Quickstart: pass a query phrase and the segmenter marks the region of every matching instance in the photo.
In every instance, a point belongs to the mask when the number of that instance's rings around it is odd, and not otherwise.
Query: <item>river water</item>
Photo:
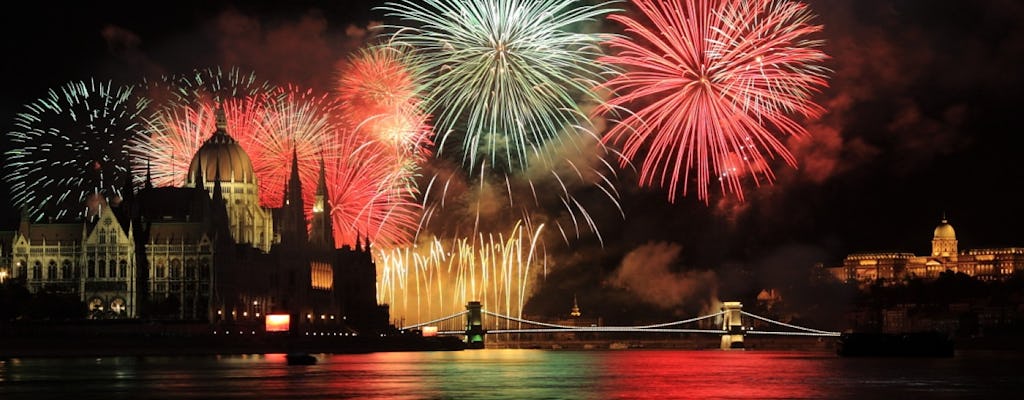
[[[42,398],[97,399],[257,398],[300,399],[708,399],[982,399],[1017,398],[1024,390],[1024,364],[1020,353],[982,352],[958,352],[954,358],[919,359],[899,358],[840,358],[824,352],[637,350],[566,351],[538,350],[488,350],[447,352],[403,352],[344,355],[320,354],[318,365],[288,367],[282,354],[216,356],[7,359],[0,362],[0,399]]]

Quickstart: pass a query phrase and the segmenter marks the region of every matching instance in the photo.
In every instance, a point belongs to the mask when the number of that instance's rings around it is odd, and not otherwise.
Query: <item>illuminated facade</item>
[[[1005,279],[1016,272],[1024,271],[1024,247],[977,249],[959,251],[954,228],[944,218],[933,233],[931,254],[924,256],[895,252],[859,253],[848,255],[841,266],[827,269],[836,278],[843,281],[854,281],[864,284],[875,282],[889,284],[915,278],[934,279],[945,271],[958,272],[986,281]]]
[[[205,141],[190,163],[188,179],[189,185],[196,187],[212,187],[219,181],[228,218],[228,230],[235,242],[246,244],[268,252],[274,240],[271,210],[260,206],[258,194],[258,183],[251,160],[239,144],[227,132],[223,111],[217,110],[217,129],[211,137]],[[212,190],[208,195],[213,196]]]
[[[0,232],[0,278],[22,281],[29,291],[77,295],[87,306],[90,318],[150,318],[211,321],[225,323],[260,322],[269,314],[289,314],[293,324],[335,321],[358,331],[387,329],[388,307],[376,304],[376,269],[368,242],[335,249],[323,164],[311,221],[306,220],[295,156],[281,209],[260,208],[253,166],[247,155],[225,129],[222,115],[218,115],[218,129],[192,158],[187,187],[152,187],[149,175],[142,189],[136,192],[130,182],[124,183],[124,198],[101,203],[92,217],[68,223],[31,223],[25,216],[15,232]]]
[[[98,205],[98,215],[87,222],[72,223],[32,224],[25,217],[10,241],[10,259],[4,263],[12,267],[3,274],[23,280],[30,293],[44,292],[57,294],[76,295],[87,304],[89,315],[94,318],[130,318],[137,315],[137,275],[134,238],[130,224],[126,228],[105,203]]]

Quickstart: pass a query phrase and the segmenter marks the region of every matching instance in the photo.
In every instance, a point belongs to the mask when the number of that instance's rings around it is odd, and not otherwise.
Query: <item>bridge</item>
[[[477,301],[471,301],[466,306],[466,310],[440,318],[403,327],[402,331],[417,330],[439,335],[464,335],[468,347],[472,349],[484,348],[485,336],[489,334],[534,334],[557,333],[676,333],[721,335],[721,349],[736,349],[744,347],[744,336],[750,335],[806,336],[817,337],[838,337],[841,333],[821,330],[784,323],[743,311],[741,302],[725,302],[719,312],[687,319],[663,323],[634,326],[575,326],[533,321],[492,312],[482,308],[482,304]],[[744,317],[761,322],[775,330],[754,329],[753,324],[744,324]],[[494,325],[484,328],[485,315]],[[713,323],[716,318],[721,318],[721,324]]]

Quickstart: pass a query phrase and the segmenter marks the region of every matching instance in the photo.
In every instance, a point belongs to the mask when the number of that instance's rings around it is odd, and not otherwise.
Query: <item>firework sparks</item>
[[[293,155],[297,156],[299,163],[298,167],[308,219],[310,215],[319,175],[319,159],[340,156],[332,146],[336,142],[332,138],[340,132],[335,115],[337,103],[326,95],[317,95],[313,91],[290,87],[267,99],[256,101],[261,105],[259,114],[250,116],[253,126],[251,130],[241,130],[244,134],[251,131],[251,135],[242,134],[236,137],[253,161],[260,188],[259,192],[261,204],[279,208],[284,197],[284,186],[289,176]]]
[[[142,86],[146,95],[154,99],[156,104],[155,110],[145,123],[150,139],[137,142],[130,151],[135,155],[133,168],[137,176],[143,176],[151,172],[154,186],[181,186],[186,183],[188,170],[192,158],[204,142],[214,132],[216,125],[215,112],[219,106],[225,111],[228,131],[236,140],[254,136],[266,103],[286,93],[265,81],[258,80],[253,73],[244,74],[237,69],[224,71],[218,68],[194,70],[190,74],[166,76],[159,80],[144,82]]]
[[[338,86],[339,99],[342,105],[341,109],[344,119],[355,126],[354,130],[366,133],[373,139],[389,146],[397,152],[399,157],[408,158],[412,161],[420,161],[429,154],[432,131],[428,121],[429,115],[420,111],[421,103],[418,94],[422,80],[410,67],[409,50],[390,43],[364,49],[349,59],[341,71]]]
[[[820,65],[827,57],[819,48],[822,42],[806,38],[822,30],[821,26],[811,24],[812,15],[805,4],[793,1],[769,0],[665,1],[633,0],[648,22],[623,15],[613,15],[608,18],[625,25],[628,37],[615,37],[609,43],[616,53],[601,60],[628,70],[605,85],[617,94],[602,108],[607,111],[637,108],[605,134],[604,141],[623,144],[623,162],[639,160],[641,185],[667,186],[670,202],[681,192],[685,197],[695,171],[698,197],[707,202],[712,178],[717,177],[723,192],[732,192],[742,199],[741,177],[749,176],[758,184],[775,180],[767,161],[778,156],[791,166],[796,166],[796,160],[776,135],[802,137],[808,132],[789,115],[798,114],[812,119],[824,111],[811,100],[812,95],[827,85],[827,69]]]
[[[405,169],[395,167],[398,161],[391,152],[385,150],[377,143],[356,132],[346,131],[336,136],[330,147],[337,153],[326,160],[327,178],[336,244],[354,243],[360,235],[367,237],[377,244],[387,246],[408,244],[416,228],[421,208],[415,200],[417,192],[414,187],[406,187]]]
[[[538,270],[544,268],[547,261],[538,247],[538,239],[544,229],[543,225],[531,229],[518,222],[507,234],[479,234],[473,237],[461,238],[447,242],[433,238],[418,246],[379,251],[376,254],[379,277],[378,301],[390,304],[392,315],[415,321],[424,321],[463,310],[467,301],[483,301],[490,310],[502,311],[507,315],[522,316],[522,309],[531,292]]]
[[[439,135],[439,156],[449,146],[455,146],[470,171],[487,164],[493,169],[515,172],[526,168],[529,157],[547,142],[561,139],[566,130],[589,132],[590,121],[581,110],[579,99],[596,100],[592,91],[608,70],[594,60],[600,55],[601,35],[572,31],[611,11],[605,7],[606,1],[594,6],[559,0],[404,0],[386,3],[382,9],[412,26],[392,26],[391,42],[414,49],[415,69],[425,74],[424,109],[435,117],[435,130]]]
[[[90,80],[69,83],[59,88],[49,90],[45,96],[24,106],[27,110],[16,115],[13,130],[6,133],[13,148],[5,153],[4,176],[11,186],[14,204],[23,209],[35,220],[47,216],[59,219],[70,216],[77,216],[84,209],[86,201],[94,194],[110,197],[120,196],[120,190],[130,177],[131,160],[126,150],[132,142],[144,139],[144,126],[141,122],[149,101],[133,96],[133,88]]]

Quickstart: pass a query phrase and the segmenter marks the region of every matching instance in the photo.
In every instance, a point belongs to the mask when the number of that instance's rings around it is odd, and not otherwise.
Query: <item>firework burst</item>
[[[421,208],[415,200],[417,193],[414,187],[405,186],[405,169],[396,168],[394,155],[375,142],[356,132],[347,131],[337,135],[330,146],[336,153],[325,161],[330,199],[332,220],[335,231],[335,239],[338,244],[354,243],[359,236],[367,237],[378,245],[391,246],[408,244],[417,226]]]
[[[417,174],[418,164],[430,156],[432,129],[429,123],[429,115],[421,111],[418,91],[421,85],[419,76],[409,67],[409,50],[390,43],[364,49],[352,56],[339,71],[338,98],[341,104],[340,111],[343,120],[347,122],[351,131],[377,143],[383,150],[392,152],[399,175],[407,178],[409,186],[415,185],[412,179]]]
[[[216,125],[215,113],[218,107],[223,108],[226,115],[228,132],[237,139],[253,137],[267,102],[277,100],[286,93],[265,81],[258,80],[253,73],[245,74],[236,69],[224,71],[218,68],[195,70],[188,74],[167,76],[157,80],[143,82],[141,88],[146,96],[154,99],[154,110],[145,123],[149,138],[133,146],[135,175],[142,176],[151,171],[154,186],[180,186],[186,183],[189,163],[201,145],[214,132]]]
[[[797,162],[777,136],[805,136],[808,132],[789,115],[795,114],[814,119],[824,111],[810,99],[826,84],[827,69],[820,65],[828,57],[819,49],[821,41],[807,38],[821,30],[821,26],[810,23],[813,16],[804,3],[781,0],[671,0],[667,1],[633,0],[634,5],[645,16],[643,21],[624,15],[613,15],[608,18],[625,25],[628,37],[615,37],[609,43],[615,53],[600,60],[625,68],[627,72],[610,80],[605,86],[617,94],[603,106],[604,111],[634,110],[604,135],[604,141],[623,144],[623,162],[638,161],[641,185],[667,186],[670,202],[681,192],[685,196],[695,175],[699,199],[708,202],[711,179],[717,178],[723,191],[743,197],[741,178],[748,175],[758,184],[775,180],[768,161],[778,156],[793,167]]]
[[[439,155],[452,146],[470,171],[486,165],[493,169],[514,172],[527,168],[527,160],[549,141],[562,139],[566,131],[589,133],[590,121],[581,110],[579,100],[596,100],[592,90],[609,70],[594,61],[600,54],[601,35],[572,31],[611,11],[604,1],[594,6],[561,0],[436,0],[418,1],[405,0],[386,3],[381,9],[411,26],[393,26],[390,42],[413,49],[414,69],[424,74],[424,110],[434,116],[435,131],[439,134]]]
[[[144,139],[144,126],[141,122],[149,101],[132,96],[133,88],[90,80],[69,83],[61,87],[49,90],[45,96],[24,106],[26,110],[16,115],[13,130],[6,133],[12,148],[5,153],[4,176],[10,185],[14,204],[29,213],[30,217],[37,220],[45,216],[59,219],[70,216],[78,216],[84,209],[86,200],[95,194],[110,197],[120,196],[120,190],[130,177],[131,160],[127,148],[135,141]]]
[[[236,138],[253,160],[254,169],[260,185],[259,195],[261,204],[279,208],[284,197],[284,187],[289,175],[294,153],[299,162],[298,169],[303,190],[303,196],[308,219],[310,215],[319,175],[319,159],[339,157],[339,153],[333,146],[337,141],[331,139],[340,133],[335,113],[338,104],[329,96],[315,93],[311,90],[288,87],[264,100],[262,96],[253,101],[261,105],[259,114],[245,116],[251,119],[252,129],[242,129]]]

